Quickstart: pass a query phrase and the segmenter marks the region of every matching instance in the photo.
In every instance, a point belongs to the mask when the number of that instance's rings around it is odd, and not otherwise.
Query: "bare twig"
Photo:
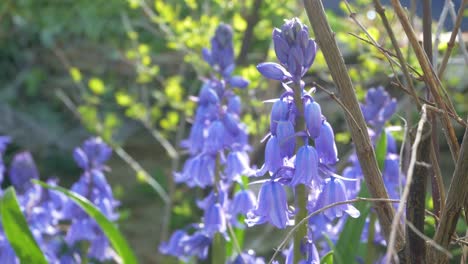
[[[247,18],[247,27],[244,33],[244,35],[242,39],[242,43],[241,48],[236,61],[237,64],[242,64],[246,62],[247,54],[251,44],[255,26],[256,26],[260,19],[260,12],[261,8],[262,0],[255,0],[252,8],[251,12]]]
[[[162,199],[164,202],[166,204],[170,202],[169,196],[162,186],[153,178],[150,175],[140,164],[136,161],[120,146],[112,145],[112,147],[118,156],[128,164],[138,175],[140,180],[142,180],[151,186]],[[82,118],[73,102],[71,100],[66,94],[59,90],[56,91],[56,95],[79,120],[82,121]]]
[[[374,0],[374,5],[377,12],[381,18],[385,28],[391,40],[392,44],[394,48],[402,70],[406,80],[407,85],[410,87],[409,91],[411,95],[414,99],[419,109],[421,104],[417,95],[410,75],[407,67],[407,63],[402,53],[397,40],[388,20],[386,16],[384,7],[381,4],[379,0]]]
[[[391,0],[392,4],[397,15],[414,50],[418,60],[424,73],[425,81],[435,99],[437,106],[446,112],[446,105],[439,92],[439,87],[442,91],[444,89],[440,81],[432,67],[425,53],[421,48],[415,33],[402,6],[398,0]],[[457,160],[459,152],[459,146],[454,129],[449,119],[448,114],[444,114],[441,119],[441,121],[444,127],[443,131],[448,143],[452,156],[453,160]],[[446,99],[450,101],[447,97]]]
[[[433,56],[432,54],[434,65],[437,65],[438,57],[438,48],[440,41],[440,36],[442,32],[444,23],[446,19],[448,13],[449,5],[454,4],[449,0],[445,0],[444,6],[441,12],[437,25],[434,39],[434,43]]]
[[[345,110],[351,118],[357,127],[358,125],[358,124],[356,120],[354,118],[351,112],[343,103],[335,94],[334,92],[331,92],[327,89],[315,82],[313,82],[312,85],[313,87],[317,87],[318,88],[327,94]]]
[[[397,229],[404,211],[405,203],[409,194],[411,182],[413,177],[414,169],[417,159],[417,151],[421,140],[423,135],[423,128],[427,120],[426,106],[424,104],[422,107],[422,114],[421,118],[419,122],[416,136],[415,140],[413,144],[407,178],[406,179],[406,185],[404,189],[403,193],[400,199],[400,203],[392,223],[391,227],[391,232],[386,253],[386,264],[390,264],[391,260],[394,259],[395,253],[395,241]]]
[[[327,20],[321,0],[304,0],[304,4],[305,8],[319,45],[323,53],[333,79],[337,86],[339,98],[352,114],[351,117],[346,111],[345,118],[350,129],[351,135],[356,147],[356,151],[370,195],[374,198],[388,198],[388,194],[384,185],[381,173],[378,167],[375,154],[366,128],[366,124],[355,93],[353,86],[342,57],[335,40],[334,35]],[[376,212],[383,229],[384,236],[388,239],[391,232],[391,224],[395,213],[393,207],[387,203],[380,203],[375,205]],[[396,246],[399,251],[403,247],[404,241],[402,226],[397,226]],[[356,120],[357,126],[352,120],[352,116]]]
[[[445,205],[441,214],[439,224],[434,237],[435,242],[446,248],[449,244],[461,211],[461,209],[464,205],[468,196],[468,189],[465,187],[468,186],[468,127],[466,127],[464,135],[460,155],[457,161],[455,169],[449,189]],[[447,263],[446,257],[438,252],[431,249],[428,253],[427,260],[429,260],[433,263]]]
[[[451,253],[440,245],[438,244],[432,239],[427,236],[416,228],[411,222],[407,220],[406,223],[407,226],[416,234],[422,239],[429,244],[439,251],[443,253],[448,257],[451,258],[453,257]],[[411,262],[414,263],[422,263],[420,262]]]
[[[420,97],[418,97],[421,102],[427,105],[427,109],[442,115],[446,113],[450,117],[456,122],[461,125],[461,126],[466,127],[468,126],[467,122],[456,115],[449,111],[447,112],[441,109],[437,108],[435,104],[434,103],[429,101],[424,98]],[[401,90],[409,95],[411,95],[409,90],[406,88],[400,83],[395,82],[391,82],[392,85],[401,89]]]
[[[438,71],[438,75],[441,80],[443,76],[448,62],[448,60],[455,45],[455,41],[456,37],[459,32],[459,30],[464,14],[464,7],[468,1],[468,0],[463,0],[460,6],[454,26],[453,30],[448,43],[447,44],[447,50],[444,56]]]
[[[301,220],[299,223],[295,224],[287,234],[280,244],[276,249],[275,252],[268,263],[271,264],[274,260],[279,252],[283,249],[288,241],[298,228],[306,223],[310,218],[323,212],[333,207],[345,204],[350,204],[358,202],[374,202],[383,203],[381,202],[390,203],[398,203],[401,201],[397,199],[377,198],[369,198],[357,197],[357,198],[345,201],[336,202],[323,207],[311,213]]]

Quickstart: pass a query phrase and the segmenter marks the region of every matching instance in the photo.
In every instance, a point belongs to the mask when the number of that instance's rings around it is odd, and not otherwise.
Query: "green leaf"
[[[14,250],[21,263],[48,264],[46,259],[34,238],[28,226],[28,224],[24,216],[21,211],[16,195],[15,190],[10,186],[5,192],[0,201],[0,208],[1,220],[7,239]]]
[[[136,264],[137,260],[122,234],[119,231],[116,226],[103,215],[91,202],[84,197],[80,195],[70,191],[64,188],[56,186],[52,186],[45,183],[37,180],[33,180],[33,182],[42,186],[46,188],[58,191],[62,193],[71,199],[85,211],[91,217],[96,221],[104,233],[107,237],[119,256],[121,257],[122,263],[129,264]]]
[[[334,254],[336,263],[341,264],[354,262],[357,252],[356,248],[358,244],[359,246],[362,231],[365,225],[366,219],[370,211],[370,203],[356,203],[355,206],[360,212],[360,216],[358,218],[354,218],[348,217],[342,232],[336,245]],[[369,197],[368,191],[365,183],[361,183],[361,190],[358,195],[358,197]]]
[[[376,157],[378,164],[380,170],[383,171],[387,152],[387,136],[385,131],[382,131],[382,132],[376,145]]]
[[[323,264],[333,264],[333,256],[334,252],[332,251],[330,251],[322,257],[320,263]]]

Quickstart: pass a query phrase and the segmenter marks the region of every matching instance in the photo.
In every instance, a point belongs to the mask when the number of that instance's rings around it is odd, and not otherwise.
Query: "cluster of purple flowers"
[[[387,148],[384,165],[382,173],[385,185],[389,193],[390,198],[397,199],[400,197],[399,192],[400,188],[404,183],[404,177],[400,175],[399,166],[399,156],[397,152],[397,144],[390,132],[385,129],[384,125],[396,111],[397,104],[395,99],[390,97],[383,87],[378,87],[377,89],[373,88],[369,89],[366,96],[366,102],[361,105],[365,120],[369,126],[368,130],[372,141],[375,146],[384,132],[387,140]],[[329,249],[325,240],[325,235],[328,240],[337,241],[346,221],[346,216],[334,223],[327,221],[321,216],[310,218],[314,225],[314,237],[322,242],[321,247],[325,249]],[[356,154],[354,153],[348,158],[351,165],[345,168],[342,175],[347,179],[353,179],[356,181],[347,181],[339,188],[343,188],[348,198],[352,199],[356,198],[361,189],[364,180],[360,165]],[[373,242],[382,245],[386,243],[383,236],[379,222],[375,221],[373,228],[374,234]],[[361,236],[362,242],[367,242],[370,228],[370,220],[368,217]]]
[[[72,201],[60,193],[46,189],[32,183],[31,179],[39,179],[39,174],[30,152],[23,152],[15,155],[9,169],[9,180],[17,192],[21,209],[25,216],[34,237],[47,259],[49,263],[82,263],[83,258],[103,261],[112,259],[115,255],[106,238],[97,224],[80,208]],[[99,139],[93,138],[84,142],[83,146],[75,149],[74,156],[77,165],[85,171],[78,181],[73,185],[72,190],[88,199],[94,204],[111,220],[116,220],[117,216],[115,211],[118,203],[114,200],[111,189],[104,176],[105,164],[111,154],[111,149]],[[2,229],[0,233],[0,263],[19,263],[19,262]],[[3,179],[4,165],[1,161],[3,153],[10,140],[6,137],[0,137],[0,184]],[[50,179],[46,182],[50,185],[57,185],[57,179]]]
[[[294,18],[285,22],[281,29],[275,28],[273,32],[273,40],[275,52],[280,64],[270,62],[262,63],[257,66],[260,73],[267,78],[281,81],[286,91],[278,98],[274,100],[270,117],[270,129],[265,150],[265,162],[262,168],[257,172],[257,176],[261,176],[268,172],[271,177],[263,183],[258,196],[258,204],[255,210],[249,214],[248,223],[254,225],[268,222],[278,228],[283,228],[294,223],[293,216],[298,213],[298,208],[290,208],[285,187],[290,187],[294,193],[294,187],[301,184],[306,186],[308,193],[308,197],[296,197],[296,204],[298,199],[308,199],[307,209],[310,213],[332,203],[349,200],[343,177],[336,174],[334,167],[338,160],[337,148],[335,143],[333,129],[321,112],[321,107],[311,94],[304,89],[304,83],[301,79],[313,63],[317,50],[316,42],[309,38],[308,28],[298,20]],[[320,263],[314,241],[316,237],[315,231],[346,214],[356,218],[360,215],[359,211],[351,205],[345,204],[326,210],[323,214],[309,222],[308,233],[304,239],[305,243],[299,246],[304,256],[300,263]],[[292,245],[290,249],[285,252],[287,264],[293,261]],[[296,102],[297,98],[294,89],[300,89],[300,102]],[[304,120],[305,128],[296,127],[300,119]],[[302,107],[304,112],[298,111]]]
[[[211,50],[203,49],[202,54],[204,59],[211,67],[213,72],[209,78],[205,79],[198,96],[198,104],[189,137],[182,142],[182,146],[188,150],[190,156],[186,161],[181,172],[175,173],[175,179],[177,183],[184,183],[191,187],[210,188],[209,194],[203,199],[197,202],[198,207],[204,211],[202,222],[190,225],[182,230],[177,230],[168,241],[161,244],[160,251],[164,254],[175,256],[182,260],[186,260],[192,257],[203,259],[207,257],[210,246],[216,234],[222,234],[226,240],[230,239],[227,233],[228,226],[243,226],[237,219],[240,214],[244,215],[251,211],[256,206],[255,195],[242,184],[241,176],[248,176],[252,174],[248,153],[250,149],[246,126],[240,121],[241,105],[241,98],[235,94],[233,88],[245,88],[249,82],[240,76],[231,76],[235,66],[231,27],[222,23],[217,28],[214,36],[211,40]],[[252,252],[238,254],[232,263],[244,263],[239,261],[250,260],[245,263],[263,263],[262,259],[256,258]],[[240,184],[241,190],[232,194],[235,184]]]

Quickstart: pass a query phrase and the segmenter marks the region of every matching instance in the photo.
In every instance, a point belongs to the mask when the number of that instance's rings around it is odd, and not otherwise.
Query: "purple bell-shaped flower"
[[[331,165],[335,164],[338,160],[337,153],[337,149],[334,138],[334,133],[332,128],[330,124],[325,120],[324,120],[321,126],[319,136],[315,140],[315,144],[316,148],[320,161],[324,164]]]
[[[323,207],[334,203],[348,200],[345,187],[343,181],[334,177],[332,177],[325,180],[325,184],[322,191],[319,196],[315,205],[315,209],[319,209]],[[359,217],[360,213],[353,205],[349,204],[342,204],[330,208],[324,211],[324,214],[330,221],[343,216],[343,211],[349,215],[354,218]]]
[[[318,186],[320,182],[320,178],[318,174],[318,167],[319,161],[317,153],[315,149],[311,146],[301,146],[298,151],[296,155],[295,162],[295,168],[294,175],[291,181],[290,185],[295,186],[298,184],[303,184],[307,186]]]

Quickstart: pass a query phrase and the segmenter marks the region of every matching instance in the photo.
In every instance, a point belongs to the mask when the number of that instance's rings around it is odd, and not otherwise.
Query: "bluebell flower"
[[[23,193],[27,190],[33,186],[31,179],[39,179],[39,174],[36,166],[32,157],[31,153],[27,152],[23,152],[15,155],[11,164],[9,173],[9,177],[12,184],[19,193]]]
[[[346,192],[345,186],[342,180],[334,177],[332,177],[325,180],[325,185],[322,191],[318,197],[315,207],[317,209],[323,208],[323,207],[334,203],[348,200]],[[341,204],[328,209],[323,213],[330,221],[343,216],[343,211],[349,215],[354,218],[359,217],[360,213],[353,205],[349,204]]]
[[[0,185],[3,181],[3,179],[5,168],[3,161],[3,155],[5,151],[7,146],[10,142],[10,137],[6,136],[0,136]]]
[[[284,66],[286,71],[290,73],[292,81],[297,82],[301,79],[311,66],[315,58],[317,47],[316,42],[309,38],[308,28],[300,22],[298,18],[294,18],[290,20],[286,20],[285,24],[280,28],[282,29],[275,28],[273,32],[273,41],[276,55],[281,64]]]
[[[212,240],[208,235],[201,231],[197,231],[192,235],[187,237],[181,241],[181,245],[182,245],[184,251],[184,255],[189,256],[195,256],[199,258],[200,259],[206,259],[208,255],[209,248],[212,242]]]
[[[373,88],[369,89],[366,95],[366,103],[361,105],[362,112],[367,123],[370,125],[379,133],[382,128],[387,120],[395,113],[397,105],[396,99],[391,97],[385,90],[381,85],[377,89]]]
[[[230,205],[230,214],[235,217],[239,214],[244,215],[246,215],[253,210],[257,206],[257,202],[255,196],[251,190],[245,189],[237,192],[234,197]]]
[[[229,83],[232,87],[243,88],[247,87],[249,83],[246,79],[240,76],[231,76],[233,77],[229,78]]]
[[[313,139],[317,138],[320,134],[321,129],[323,120],[322,119],[321,108],[320,106],[317,102],[313,101],[311,102],[307,102],[304,107],[304,117],[308,133]]]
[[[226,134],[226,130],[225,127],[221,121],[215,121],[210,126],[209,125],[207,138],[204,145],[204,149],[206,152],[211,154],[216,153],[224,148]]]
[[[228,179],[233,180],[239,180],[239,177],[243,175],[250,176],[251,172],[251,169],[249,163],[249,158],[247,153],[242,151],[233,151],[228,154],[226,162],[225,170],[225,174]]]
[[[301,245],[301,253],[305,256],[304,259],[299,260],[297,263],[302,264],[320,264],[320,257],[316,247],[312,240],[308,239],[305,243],[306,244]],[[283,251],[283,256],[284,254],[286,258],[285,260],[285,264],[291,264],[295,263],[294,260],[294,255],[293,244],[291,244],[291,246],[287,249]]]
[[[15,253],[13,249],[9,243],[5,235],[0,233],[0,263],[10,263],[14,264],[19,263],[19,259],[17,258]],[[3,230],[1,230],[2,232],[3,233]]]
[[[320,134],[315,140],[315,144],[318,155],[321,163],[333,165],[338,161],[337,153],[337,149],[334,138],[334,133],[332,128],[330,124],[325,120],[324,120],[320,129]]]
[[[290,219],[291,213],[288,208],[286,192],[285,191],[280,183],[273,181],[268,181],[263,184],[261,188],[258,196],[257,207],[254,211],[253,216],[255,216],[247,220],[247,224],[250,226],[267,222],[277,227],[277,228],[284,229],[288,225],[292,225],[294,221]]]
[[[264,76],[269,79],[271,79],[281,81],[286,81],[292,78],[291,74],[283,67],[279,64],[270,62],[266,62],[264,63],[260,63],[257,67],[258,71]]]
[[[282,121],[278,123],[276,132],[280,150],[280,153],[281,157],[291,157],[294,155],[296,143],[295,133],[293,124],[289,121]]]
[[[210,82],[205,82],[207,83],[204,83],[200,91],[198,99],[198,103],[201,105],[216,104],[218,104],[220,100],[219,99],[218,95],[215,90],[213,90]]]
[[[220,233],[224,234],[226,231],[226,217],[224,211],[224,210],[220,204],[221,203],[216,203],[209,207],[205,210],[204,219],[204,229],[209,236],[213,236],[216,233]]]
[[[283,121],[287,121],[288,120],[289,108],[289,104],[281,99],[276,101],[273,105],[270,116],[270,132],[272,135],[276,135],[276,131],[278,123]]]
[[[229,261],[228,264],[265,264],[265,260],[261,257],[257,257],[255,256],[255,252],[252,250],[248,250],[247,252],[243,252],[236,257],[233,261]]]
[[[83,143],[81,147],[75,149],[73,154],[75,161],[79,167],[86,170],[91,168],[102,169],[105,163],[110,157],[112,153],[112,149],[107,145],[99,138],[92,138],[87,140]]]
[[[321,182],[318,172],[318,167],[319,161],[317,153],[315,149],[311,146],[306,145],[301,147],[298,151],[296,155],[294,167],[295,166],[294,175],[291,181],[291,186],[295,186],[298,184],[303,184],[307,186],[318,186]]]
[[[232,96],[228,98],[227,110],[228,112],[233,113],[239,115],[240,115],[241,111],[242,108],[240,107],[242,106],[241,101],[239,96]]]
[[[276,136],[271,136],[268,141],[265,148],[265,162],[261,169],[256,173],[258,177],[259,176],[264,175],[266,171],[270,171],[271,173],[275,173],[283,164],[283,159],[280,153],[280,146],[279,141]]]
[[[182,242],[188,238],[188,236],[186,232],[182,230],[176,230],[171,236],[168,242],[162,242],[159,247],[159,251],[163,254],[168,255],[179,257],[183,256],[184,252],[184,248]]]
[[[5,151],[7,146],[11,141],[11,137],[7,136],[0,136],[0,154],[3,154]]]
[[[225,113],[222,119],[222,122],[226,130],[233,136],[237,136],[241,130],[240,125],[239,117],[237,115],[229,113]]]

